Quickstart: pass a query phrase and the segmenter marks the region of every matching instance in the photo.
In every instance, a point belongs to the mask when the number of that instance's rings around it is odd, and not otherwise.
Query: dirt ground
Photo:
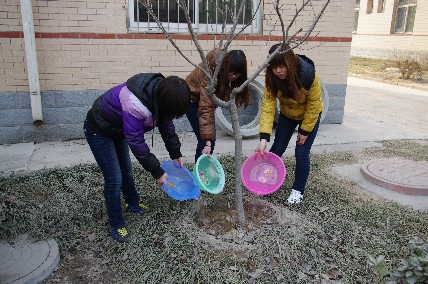
[[[236,211],[231,203],[224,197],[220,196],[211,205],[203,201],[196,201],[194,209],[194,215],[181,220],[179,226],[188,230],[198,231],[197,237],[208,247],[227,252],[229,258],[239,262],[245,262],[248,269],[254,273],[255,280],[262,271],[249,258],[246,252],[256,240],[258,235],[267,234],[272,228],[281,224],[289,224],[289,230],[295,230],[294,234],[300,234],[298,227],[316,226],[315,224],[310,224],[300,215],[286,208],[276,206],[268,201],[256,197],[244,199],[244,207],[247,226],[241,229],[236,223]],[[106,249],[101,246],[90,246],[85,250],[73,251],[63,257],[60,264],[51,276],[42,283],[116,283],[121,281],[120,277],[112,272],[102,268],[110,261],[98,256]],[[272,268],[278,267],[278,260],[273,257],[267,260]],[[90,242],[96,237],[89,235],[85,236]],[[170,256],[174,258],[180,257],[178,254]]]

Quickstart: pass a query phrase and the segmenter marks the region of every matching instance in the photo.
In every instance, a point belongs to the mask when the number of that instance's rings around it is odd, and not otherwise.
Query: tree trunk
[[[239,120],[237,108],[236,103],[232,102],[229,109],[231,116],[232,124],[234,133],[235,143],[235,206],[237,213],[237,218],[238,224],[242,226],[245,225],[245,215],[243,203],[243,196],[241,178],[241,174],[240,176],[241,171],[242,143],[242,136],[240,130]]]

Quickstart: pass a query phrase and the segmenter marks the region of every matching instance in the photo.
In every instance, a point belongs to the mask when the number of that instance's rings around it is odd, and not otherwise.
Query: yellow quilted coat
[[[278,98],[280,106],[280,113],[289,118],[295,120],[301,120],[299,132],[306,135],[312,131],[323,108],[322,95],[322,88],[317,74],[315,72],[313,81],[308,90],[301,88],[300,91],[302,95],[300,100],[297,101],[288,97],[284,97],[281,91],[278,91],[276,97],[269,88],[265,88],[261,109],[260,125],[259,132],[268,134],[269,136],[272,134],[272,130],[275,117],[277,98]]]

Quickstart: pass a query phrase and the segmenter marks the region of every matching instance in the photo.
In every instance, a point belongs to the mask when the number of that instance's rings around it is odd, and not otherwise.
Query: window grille
[[[413,31],[414,22],[416,13],[417,4],[417,0],[399,0],[396,15],[395,27],[394,32],[397,33],[412,33]]]
[[[223,21],[222,10],[223,4],[223,0],[185,0],[189,16],[194,30],[198,33],[221,33]],[[152,7],[153,12],[157,15],[164,28],[171,33],[188,33],[188,28],[184,14],[182,10],[179,6],[178,0],[147,0],[148,5]],[[258,0],[233,0],[229,2],[228,11],[226,17],[226,32],[230,30],[232,26],[232,19],[238,12],[242,1],[246,1],[243,14],[239,19],[236,31],[238,31],[248,23],[255,13],[254,18],[250,25],[244,30],[244,33],[259,33],[261,24],[260,7],[258,7]],[[162,32],[155,21],[149,14],[147,10],[141,1],[134,0],[129,2],[129,27],[130,31],[151,33],[158,33]]]
[[[354,28],[353,32],[355,33],[357,32],[359,16],[360,4],[360,0],[356,0],[355,12],[354,17]]]

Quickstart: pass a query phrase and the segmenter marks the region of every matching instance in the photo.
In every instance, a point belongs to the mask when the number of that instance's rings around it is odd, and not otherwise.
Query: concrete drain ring
[[[394,191],[409,195],[415,195],[428,196],[428,161],[415,161],[398,158],[387,158],[385,159],[372,160],[363,164],[360,170],[364,178],[373,183]]]
[[[0,241],[0,283],[39,283],[48,277],[52,273],[59,263],[60,259],[58,244],[55,240],[49,238],[49,240],[33,243],[26,240],[16,244]]]

